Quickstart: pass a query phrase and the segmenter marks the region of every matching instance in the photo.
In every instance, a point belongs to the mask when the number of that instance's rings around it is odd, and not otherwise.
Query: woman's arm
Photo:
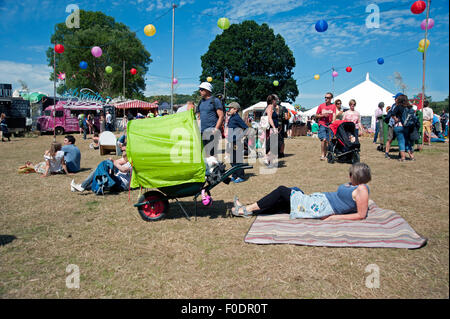
[[[115,160],[117,161],[113,161],[115,167],[119,169],[122,173],[125,173],[129,171],[130,169],[130,167],[129,166],[125,166],[126,163],[129,163],[127,162],[123,163],[123,164],[119,161],[121,160]]]
[[[368,208],[369,195],[368,192],[367,187],[363,185],[359,185],[357,189],[353,193],[356,202],[357,208],[357,213],[348,214],[332,215],[323,220],[358,220],[365,219],[367,214]]]
[[[274,109],[273,111],[273,105],[271,104],[269,105],[268,105],[266,113],[267,113],[269,123],[271,128],[275,129],[275,127],[272,117]]]

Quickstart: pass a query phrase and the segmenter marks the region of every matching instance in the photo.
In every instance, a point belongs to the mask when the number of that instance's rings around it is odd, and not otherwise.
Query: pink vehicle
[[[37,129],[42,132],[53,132],[54,129],[56,135],[60,135],[71,132],[79,132],[80,128],[78,118],[79,114],[85,114],[86,117],[89,113],[94,115],[94,132],[100,132],[100,121],[99,123],[100,114],[103,110],[103,107],[99,105],[90,105],[86,103],[79,104],[81,105],[72,104],[68,106],[66,101],[59,101],[56,105],[56,109],[54,105],[49,106],[44,110],[44,114],[37,119]]]

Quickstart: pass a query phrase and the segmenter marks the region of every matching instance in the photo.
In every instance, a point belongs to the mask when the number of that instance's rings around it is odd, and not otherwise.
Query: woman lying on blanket
[[[245,206],[241,204],[236,195],[234,201],[234,207],[232,211],[233,216],[250,217],[254,211],[265,210],[289,206],[291,219],[300,218],[320,218],[324,220],[359,220],[365,218],[368,210],[369,192],[369,188],[367,184],[371,179],[371,172],[369,166],[363,163],[356,163],[350,167],[349,172],[350,182],[339,186],[337,192],[332,192],[314,193],[310,195],[305,195],[300,189],[296,188],[292,189],[284,186],[281,186],[259,200],[255,203]]]

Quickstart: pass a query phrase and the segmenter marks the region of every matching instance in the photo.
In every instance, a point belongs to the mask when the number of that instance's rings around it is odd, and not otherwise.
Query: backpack
[[[114,175],[114,166],[111,160],[103,160],[98,166],[94,174],[91,189],[96,195],[104,195],[105,190],[110,190],[119,185],[118,181]],[[111,170],[112,174],[109,173]]]
[[[402,122],[404,127],[409,127],[409,128],[417,126],[418,120],[414,110],[411,107],[410,109],[406,108],[405,109],[402,114]]]

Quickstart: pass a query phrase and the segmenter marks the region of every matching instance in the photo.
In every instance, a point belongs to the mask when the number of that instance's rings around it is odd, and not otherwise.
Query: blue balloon
[[[320,20],[316,22],[315,27],[316,31],[319,32],[324,32],[328,29],[328,25],[326,21],[324,20]]]
[[[377,61],[378,65],[379,63],[380,65],[384,63],[384,59],[382,58],[378,58]]]
[[[234,81],[237,82],[241,79],[240,78],[239,76],[234,76]]]
[[[79,65],[81,69],[87,69],[88,65],[88,63],[84,61],[81,61]]]

